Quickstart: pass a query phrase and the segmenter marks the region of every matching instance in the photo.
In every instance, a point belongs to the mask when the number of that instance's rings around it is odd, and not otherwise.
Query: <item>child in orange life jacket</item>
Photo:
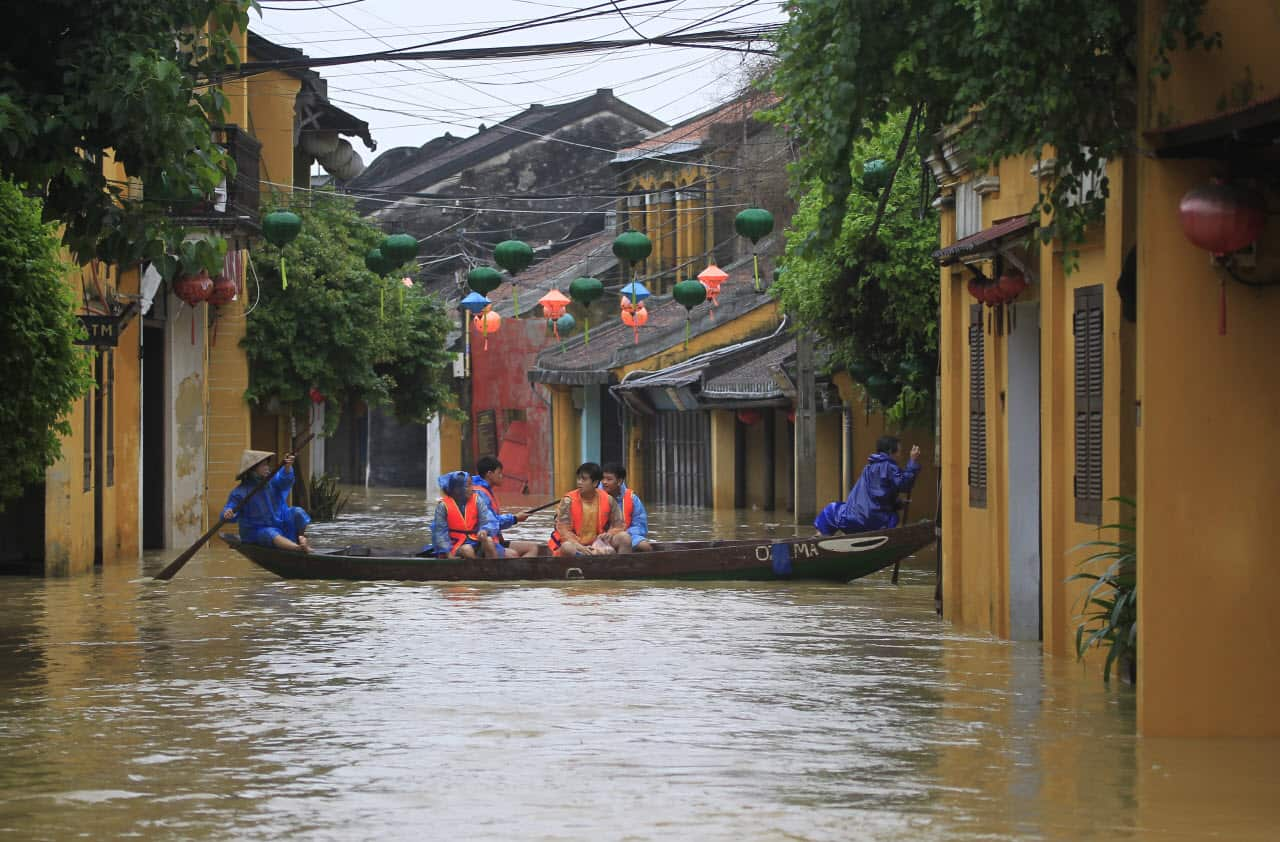
[[[639,552],[653,551],[653,546],[647,539],[647,512],[639,497],[625,483],[627,469],[620,463],[614,463],[603,466],[603,478],[599,487],[613,498],[621,510],[624,526],[631,539],[632,550]]]
[[[586,462],[579,467],[576,474],[576,489],[565,496],[557,509],[555,528],[548,544],[554,554],[560,556],[593,555],[631,552],[631,539],[624,526],[620,507],[609,495],[598,490],[603,474],[598,463]]]
[[[472,477],[472,484],[477,493],[485,499],[498,522],[500,530],[507,529],[528,519],[528,514],[503,514],[495,489],[503,484],[504,478],[502,462],[491,456],[483,456],[478,461],[476,466],[477,474]],[[541,545],[532,541],[506,540],[500,531],[493,536],[497,545],[505,548],[507,554],[516,557],[530,557],[538,555],[541,549]]]
[[[438,558],[457,558],[496,557],[500,554],[490,536],[498,531],[498,523],[484,499],[472,490],[470,475],[462,470],[439,476],[437,483],[443,494],[435,509],[432,530],[432,548]]]

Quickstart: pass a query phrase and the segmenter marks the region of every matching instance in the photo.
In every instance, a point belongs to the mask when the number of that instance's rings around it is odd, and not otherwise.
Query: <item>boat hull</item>
[[[778,540],[733,540],[658,544],[654,552],[599,556],[474,559],[419,558],[402,549],[355,547],[305,553],[242,543],[236,536],[223,534],[222,539],[257,565],[285,579],[309,579],[367,581],[473,581],[606,580],[747,581],[806,580],[845,582],[875,573],[935,541],[933,522],[925,521],[894,529],[848,536]]]

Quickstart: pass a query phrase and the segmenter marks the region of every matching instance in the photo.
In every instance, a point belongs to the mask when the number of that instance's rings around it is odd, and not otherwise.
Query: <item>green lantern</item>
[[[772,232],[774,225],[774,219],[770,212],[761,208],[749,208],[742,211],[736,216],[734,224],[737,233],[751,240],[753,245],[753,259],[755,291],[762,291],[760,280],[758,257],[755,248],[758,241]]]
[[[287,275],[283,249],[299,235],[303,221],[300,216],[290,211],[278,210],[267,214],[263,219],[262,225],[263,237],[281,250],[280,265],[282,289],[287,289]]]
[[[878,367],[872,362],[866,359],[858,359],[851,362],[848,366],[848,372],[852,380],[860,384],[866,384],[869,378],[878,373],[880,373]]]
[[[532,248],[525,242],[518,240],[508,240],[499,243],[494,250],[494,261],[512,276],[514,318],[519,318],[520,310],[518,296],[518,287],[515,282],[514,276],[528,267],[533,261],[534,256]]]
[[[861,182],[862,189],[867,193],[877,197],[889,183],[890,169],[889,165],[884,159],[870,159],[863,164]]]
[[[379,248],[374,248],[367,252],[365,258],[365,265],[368,270],[379,276],[385,275],[394,267],[390,266]]]
[[[418,253],[418,242],[414,237],[408,234],[386,235],[380,246],[380,250],[389,263],[391,268],[398,267],[416,258]]]
[[[644,233],[632,230],[623,233],[616,238],[612,245],[613,254],[621,260],[625,261],[632,268],[645,260],[652,252],[652,241]]]
[[[474,291],[486,296],[502,283],[501,273],[489,266],[480,266],[472,269],[468,272],[467,279],[469,288]]]
[[[555,328],[557,337],[560,341],[561,352],[564,353],[565,349],[563,340],[565,336],[573,330],[576,325],[576,321],[572,315],[568,313],[563,313],[555,322]]]
[[[594,277],[578,277],[571,282],[569,288],[569,295],[572,300],[582,306],[586,314],[584,318],[584,343],[589,344],[589,308],[591,303],[600,298],[604,290],[602,282]]]
[[[706,287],[698,280],[684,280],[674,286],[672,292],[673,298],[686,309],[685,348],[687,348],[691,337],[691,309],[706,301]]]
[[[893,403],[899,390],[897,385],[885,374],[877,373],[868,377],[865,387],[868,393],[882,405],[887,406]]]

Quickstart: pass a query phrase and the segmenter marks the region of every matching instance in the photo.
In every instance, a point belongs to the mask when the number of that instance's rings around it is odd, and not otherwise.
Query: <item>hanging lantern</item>
[[[759,423],[763,417],[761,411],[754,409],[741,409],[736,412],[737,419],[742,423],[749,426]]]
[[[728,279],[729,275],[713,263],[696,276],[706,289],[707,298],[712,302],[713,309],[717,306],[722,284]]]
[[[220,274],[212,280],[212,286],[207,301],[211,306],[223,306],[234,300],[238,292],[236,282],[224,274]]]
[[[685,345],[687,349],[691,335],[691,325],[690,321],[692,308],[697,306],[705,301],[707,292],[706,287],[698,280],[684,280],[675,285],[672,292],[674,299],[686,308]]]
[[[1001,303],[1010,302],[1016,299],[1028,286],[1027,280],[1022,272],[1015,270],[1003,273],[997,280],[996,285],[1001,294]]]
[[[629,302],[633,307],[643,304],[647,298],[651,297],[651,293],[643,283],[634,281],[623,286],[620,290],[620,296]]]
[[[1240,184],[1229,184],[1215,178],[1210,184],[1197,187],[1187,192],[1180,201],[1179,213],[1184,233],[1191,242],[1220,258],[1245,247],[1256,240],[1265,227],[1265,201],[1258,192]],[[1219,312],[1219,335],[1226,335],[1226,277],[1220,279]]]
[[[499,314],[491,309],[487,309],[474,317],[473,321],[476,331],[484,336],[484,350],[488,350],[488,338],[490,334],[498,333],[501,323],[501,318]]]
[[[870,376],[865,385],[867,392],[882,405],[887,406],[893,403],[896,398],[898,390],[895,383],[886,375],[881,372]]]
[[[761,288],[758,259],[756,248],[758,241],[773,231],[774,221],[772,214],[768,211],[760,208],[749,208],[742,211],[736,216],[734,224],[737,233],[751,240],[753,247],[753,262],[755,290],[760,293]]]
[[[323,403],[326,399],[325,395],[316,386],[312,386],[309,390],[309,397],[313,404],[318,404]]]
[[[478,266],[468,272],[467,279],[469,288],[480,295],[486,296],[502,283],[502,275],[495,269],[488,266]]]
[[[579,277],[572,281],[569,288],[569,295],[572,300],[582,306],[584,310],[584,343],[589,344],[589,306],[603,294],[603,285],[600,280],[590,277]]]
[[[1215,180],[1209,184],[1197,187],[1187,192],[1180,201],[1179,213],[1184,233],[1193,244],[1216,255],[1221,256],[1240,250],[1256,240],[1265,226],[1265,202],[1260,194],[1245,186]]]
[[[393,268],[384,256],[380,248],[374,248],[367,252],[364,259],[365,265],[368,270],[376,275],[381,276],[387,273]]]
[[[556,338],[559,339],[559,334],[557,321],[563,314],[572,300],[556,289],[552,289],[540,299],[538,303],[542,308],[544,318],[548,320],[548,324]]]
[[[514,317],[519,318],[520,309],[518,296],[519,292],[518,287],[515,282],[515,275],[527,268],[533,261],[534,256],[532,248],[525,242],[518,240],[509,240],[499,243],[494,250],[494,261],[512,276],[513,307]]]
[[[183,276],[177,279],[173,284],[173,292],[181,300],[191,306],[207,301],[213,293],[214,285],[206,270],[202,268],[197,273]]]
[[[562,354],[565,350],[563,342],[564,336],[570,333],[576,325],[576,320],[572,315],[566,312],[554,321],[554,328],[556,336],[560,340]]]
[[[632,305],[628,298],[620,298],[620,317],[622,322],[633,329],[634,344],[638,344],[638,329],[649,321],[649,314],[644,304]]]
[[[861,184],[862,188],[865,192],[874,196],[878,196],[889,182],[890,168],[885,160],[877,158],[866,161],[863,165]]]
[[[398,267],[416,258],[418,253],[418,241],[411,235],[402,233],[387,236],[383,239],[379,248],[383,256],[389,264],[388,270]]]
[[[472,314],[473,316],[478,315],[487,308],[491,306],[492,302],[485,296],[475,292],[470,293],[461,300],[459,306]]]
[[[651,254],[653,245],[649,237],[642,232],[631,230],[621,234],[613,241],[612,250],[614,255],[628,264],[628,274],[634,274],[637,267]]]
[[[280,249],[280,265],[282,285],[282,289],[287,288],[287,275],[283,249],[299,235],[302,224],[301,217],[291,211],[283,210],[278,210],[267,214],[263,219],[262,226],[263,235],[266,240]]]
[[[870,377],[878,371],[876,364],[866,359],[858,359],[853,361],[847,366],[847,370],[852,380],[861,384],[865,384]]]

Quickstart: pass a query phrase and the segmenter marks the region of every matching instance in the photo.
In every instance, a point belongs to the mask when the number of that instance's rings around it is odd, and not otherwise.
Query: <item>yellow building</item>
[[[214,127],[219,142],[237,163],[237,174],[205,208],[174,208],[191,235],[217,233],[230,243],[224,274],[237,282],[237,298],[220,306],[183,304],[156,271],[92,264],[72,273],[66,281],[85,301],[83,315],[114,324],[114,342],[92,350],[97,387],[71,411],[71,434],[62,443],[62,456],[47,470],[44,483],[12,506],[5,529],[17,529],[27,569],[49,575],[71,575],[92,571],[96,565],[135,565],[143,548],[184,548],[201,535],[216,518],[232,486],[241,451],[250,445],[251,418],[243,395],[248,383],[248,364],[239,342],[244,337],[246,307],[254,296],[249,247],[257,241],[261,196],[290,189],[299,175],[305,179],[314,155],[326,161],[341,145],[337,133],[361,135],[371,146],[367,126],[327,103],[319,75],[306,70],[289,73],[271,73],[225,84],[230,106],[225,123]],[[250,60],[302,55],[249,34],[242,44]],[[107,155],[102,164],[110,180],[125,182],[127,173]],[[343,171],[353,174],[349,143],[341,156]],[[145,191],[145,184],[129,182],[131,190]]]
[[[1039,220],[1028,219],[1040,178],[1052,178],[1052,162],[1013,157],[977,173],[963,160],[963,130],[945,138],[931,162],[942,187],[942,368],[943,582],[946,616],[961,625],[1016,639],[1042,639],[1046,654],[1073,658],[1080,586],[1064,582],[1083,555],[1073,547],[1115,534],[1099,528],[1131,515],[1112,496],[1136,497],[1140,631],[1137,686],[1140,731],[1146,735],[1276,735],[1280,724],[1268,709],[1280,683],[1280,661],[1268,655],[1280,639],[1280,619],[1266,591],[1275,531],[1265,507],[1280,497],[1279,462],[1269,443],[1280,427],[1280,404],[1269,361],[1276,355],[1280,292],[1267,286],[1280,278],[1277,227],[1269,222],[1250,254],[1216,263],[1184,235],[1178,207],[1185,192],[1219,175],[1261,192],[1274,183],[1280,107],[1271,92],[1280,81],[1279,20],[1226,0],[1209,0],[1201,28],[1222,33],[1222,49],[1172,52],[1173,74],[1165,81],[1147,74],[1161,3],[1142,3],[1139,78],[1154,80],[1139,87],[1139,154],[1104,163],[1110,185],[1105,218],[1089,231],[1074,272],[1064,272],[1060,244],[1037,249],[1028,235]],[[969,279],[1017,272],[1030,284],[1005,313],[978,304],[967,290]]]

